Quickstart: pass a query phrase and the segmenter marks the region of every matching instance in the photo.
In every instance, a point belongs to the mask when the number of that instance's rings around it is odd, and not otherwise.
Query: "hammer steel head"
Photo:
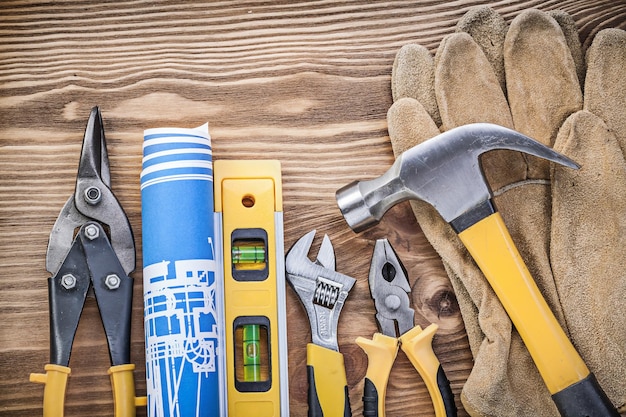
[[[360,232],[378,223],[386,211],[399,202],[411,199],[422,200],[432,205],[448,223],[490,200],[492,195],[481,168],[479,160],[480,155],[491,150],[502,149],[524,152],[575,169],[580,168],[575,162],[546,146],[516,131],[492,124],[477,123],[462,126],[443,133],[404,152],[386,173],[375,179],[367,181],[356,181],[343,187],[336,192],[337,203],[346,221],[355,232]]]

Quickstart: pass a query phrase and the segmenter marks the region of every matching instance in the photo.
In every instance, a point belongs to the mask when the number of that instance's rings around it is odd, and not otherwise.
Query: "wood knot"
[[[437,321],[439,322],[443,320],[449,323],[461,320],[460,309],[456,296],[446,275],[429,274],[422,277],[416,281],[412,289],[412,294],[415,307],[427,320],[432,322]]]
[[[459,305],[454,292],[448,289],[440,289],[433,294],[431,298],[427,300],[428,309],[435,313],[438,318],[445,318],[458,315],[459,313]]]
[[[347,379],[350,386],[353,386],[360,382],[365,376],[368,365],[368,356],[356,343],[352,344],[341,345],[339,351],[343,353]]]

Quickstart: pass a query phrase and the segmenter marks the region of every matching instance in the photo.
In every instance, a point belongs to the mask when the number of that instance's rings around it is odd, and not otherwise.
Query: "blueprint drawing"
[[[216,307],[216,271],[219,266],[215,257],[215,230],[213,222],[213,178],[211,145],[207,125],[194,129],[151,129],[144,132],[144,154],[141,178],[144,305],[144,325],[146,349],[146,374],[148,397],[148,416],[153,417],[192,417],[217,416],[220,412],[220,344],[219,313]]]

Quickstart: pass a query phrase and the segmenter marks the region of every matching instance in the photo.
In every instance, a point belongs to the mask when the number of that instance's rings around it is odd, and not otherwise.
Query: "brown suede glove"
[[[582,165],[579,171],[551,167],[546,161],[511,151],[492,151],[483,156],[481,162],[499,210],[521,254],[549,306],[613,403],[622,408],[626,402],[626,283],[626,168],[626,32],[611,29],[599,33],[588,52],[586,67],[574,22],[569,15],[557,12],[548,14],[533,9],[522,13],[508,25],[495,11],[484,7],[470,11],[457,25],[457,33],[443,39],[434,59],[424,47],[408,44],[398,52],[392,74],[393,105],[388,112],[389,132],[395,155],[450,128],[474,122],[489,122],[512,128],[562,152]],[[475,362],[461,397],[466,410],[474,416],[558,416],[558,412],[529,354],[494,292],[450,226],[426,203],[412,202],[413,210],[422,230],[441,257],[456,292]],[[587,68],[584,101],[582,87]]]

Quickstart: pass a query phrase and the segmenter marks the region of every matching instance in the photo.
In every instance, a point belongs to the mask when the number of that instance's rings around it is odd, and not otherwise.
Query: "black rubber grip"
[[[378,417],[378,394],[377,389],[375,385],[372,381],[365,377],[364,385],[363,406],[363,417]]]
[[[439,391],[441,394],[446,413],[446,417],[457,417],[457,408],[454,399],[449,380],[447,378],[443,369],[440,364],[437,371],[437,383]],[[363,417],[378,417],[378,393],[375,385],[367,378],[365,378],[363,401]]]
[[[307,365],[308,393],[308,417],[323,417],[323,414],[317,393],[315,381],[314,368],[311,366]]]
[[[446,414],[446,417],[457,417],[457,408],[454,400],[454,396],[451,389],[450,384],[441,365],[439,365],[437,372],[437,384],[442,397]]]
[[[552,398],[556,405],[562,417],[621,417],[600,386],[594,375],[590,372],[589,376],[553,395]]]
[[[322,417],[324,416],[316,389],[314,367],[307,365],[308,393],[308,417]],[[351,417],[352,415],[349,401],[348,388],[346,385],[344,388],[344,394],[345,398],[344,405],[344,417]]]
[[[352,416],[350,404],[349,399],[349,391],[347,386],[344,386],[344,398],[345,396],[344,405],[344,417],[350,417]]]

